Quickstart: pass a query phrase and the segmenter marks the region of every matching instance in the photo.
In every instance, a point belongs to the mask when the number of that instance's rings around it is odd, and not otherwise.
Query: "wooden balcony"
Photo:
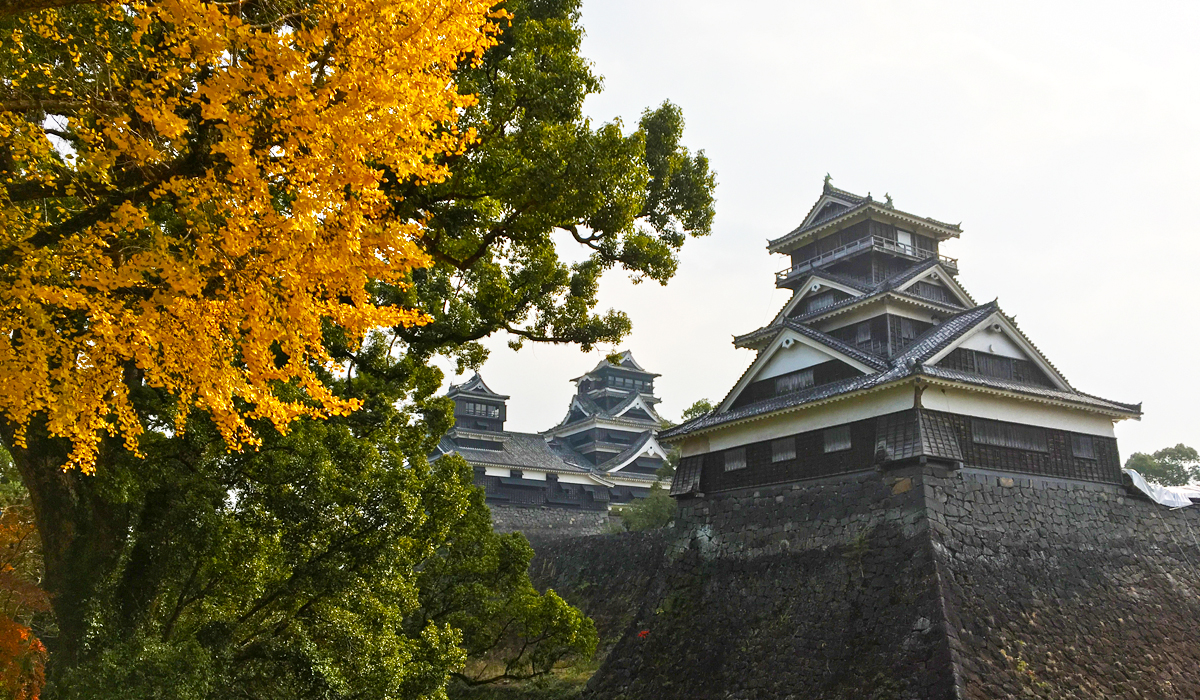
[[[777,287],[787,287],[801,276],[827,264],[870,250],[885,252],[915,261],[920,261],[936,256],[943,266],[954,275],[958,271],[956,259],[939,255],[933,251],[921,249],[879,236],[868,235],[794,265],[777,273]]]

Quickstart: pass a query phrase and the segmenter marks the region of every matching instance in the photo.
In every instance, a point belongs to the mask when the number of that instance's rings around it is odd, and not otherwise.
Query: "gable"
[[[751,379],[754,381],[771,378],[817,365],[835,359],[829,353],[813,347],[794,342],[786,347],[782,345],[779,349]]]
[[[975,307],[975,302],[961,285],[943,268],[938,264],[898,286],[896,290],[934,301],[939,301],[967,308]]]
[[[850,376],[874,372],[873,368],[831,346],[826,345],[791,328],[785,328],[758,356],[720,405],[718,412],[723,413],[731,409],[745,390],[753,383],[761,387],[784,375],[795,375],[813,368],[812,377],[796,380],[809,385],[822,378],[835,382],[848,372]],[[835,368],[832,377],[817,377],[816,367]],[[748,400],[759,400],[757,392],[753,397],[741,401],[738,405],[742,405]]]
[[[1003,314],[997,311],[983,319],[971,330],[928,359],[926,363],[960,371],[1007,380],[1036,384],[1066,391],[1073,391],[1066,379],[1020,332]]]
[[[985,329],[972,335],[962,342],[958,347],[1011,358],[1025,360],[1031,359],[1019,346],[1003,334],[990,329]]]
[[[643,410],[639,408],[634,408],[622,414],[622,417],[637,420],[653,421],[653,418]]]
[[[836,303],[847,298],[862,296],[863,292],[846,285],[823,278],[818,275],[813,275],[803,286],[798,289],[772,321],[772,325],[787,318],[807,313],[807,303],[813,296],[833,292],[839,295],[832,303]]]
[[[828,194],[824,194],[813,207],[810,214],[798,228],[802,229],[833,218],[851,209],[855,204],[847,200],[833,197]]]

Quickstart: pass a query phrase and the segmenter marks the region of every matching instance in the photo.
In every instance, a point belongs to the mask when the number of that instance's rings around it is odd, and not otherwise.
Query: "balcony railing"
[[[777,284],[781,284],[794,277],[812,270],[817,267],[868,249],[890,252],[918,261],[937,256],[942,264],[957,273],[957,259],[939,255],[933,251],[921,249],[911,245],[906,245],[884,237],[868,235],[794,265],[777,273]]]

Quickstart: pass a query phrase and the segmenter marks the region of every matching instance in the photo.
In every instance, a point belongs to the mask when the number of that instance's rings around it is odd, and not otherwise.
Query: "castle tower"
[[[561,424],[545,432],[547,437],[581,455],[600,472],[631,477],[652,477],[662,465],[666,452],[656,440],[657,430],[663,421],[654,408],[660,401],[654,395],[654,379],[660,375],[645,371],[628,350],[619,355],[616,364],[604,359],[590,372],[573,380],[578,389]]]
[[[1122,481],[1113,422],[1142,415],[1140,406],[1110,401],[1076,391],[995,302],[978,305],[956,280],[958,261],[939,254],[940,243],[960,235],[961,227],[900,211],[888,198],[882,203],[832,187],[827,180],[821,195],[799,227],[768,244],[768,251],[790,256],[791,266],[776,274],[776,284],[794,293],[769,325],[734,339],[735,346],[757,350],[756,358],[714,412],[664,432],[661,439],[680,446],[682,457],[671,492],[680,497],[932,460],[950,467],[1025,473],[1118,484]]]

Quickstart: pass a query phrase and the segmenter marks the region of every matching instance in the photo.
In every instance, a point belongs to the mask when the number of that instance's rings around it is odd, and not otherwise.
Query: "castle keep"
[[[800,226],[768,244],[768,251],[789,255],[793,264],[776,275],[776,285],[794,290],[791,299],[768,326],[735,338],[735,345],[756,350],[757,357],[715,411],[664,433],[663,439],[680,445],[683,457],[671,493],[685,499],[701,494],[913,463],[1019,473],[1118,484],[1122,478],[1112,423],[1141,415],[1140,407],[1078,392],[995,303],[977,304],[957,282],[958,262],[939,253],[941,242],[960,236],[960,227],[900,211],[889,200],[881,203],[834,188],[829,183]]]
[[[680,509],[673,527],[657,532],[543,542],[531,570],[539,586],[551,587],[593,616],[613,646],[585,692],[587,699],[896,700],[1144,698],[1200,698],[1200,508],[1169,509],[1129,487],[1121,470],[1113,422],[1141,416],[1140,406],[1099,398],[1076,390],[995,302],[977,304],[956,281],[958,265],[938,248],[961,229],[834,188],[828,184],[799,227],[769,244],[770,251],[790,255],[792,264],[775,279],[794,294],[770,325],[735,339],[758,356],[715,410],[659,435],[683,450],[672,488]]]
[[[525,433],[505,430],[508,396],[492,391],[478,374],[463,384],[451,386],[447,395],[454,400],[456,425],[441,441],[432,459],[451,453],[461,454],[474,469],[476,484],[483,487],[498,531],[520,530],[529,535],[551,534],[558,535],[598,533],[607,524],[610,505],[626,504],[645,496],[658,478],[656,474],[667,454],[655,437],[662,420],[653,407],[660,401],[654,394],[654,373],[645,371],[627,351],[614,358],[617,362],[602,360],[592,371],[573,380],[578,389],[562,422],[544,433]],[[669,488],[669,478],[662,482]]]

